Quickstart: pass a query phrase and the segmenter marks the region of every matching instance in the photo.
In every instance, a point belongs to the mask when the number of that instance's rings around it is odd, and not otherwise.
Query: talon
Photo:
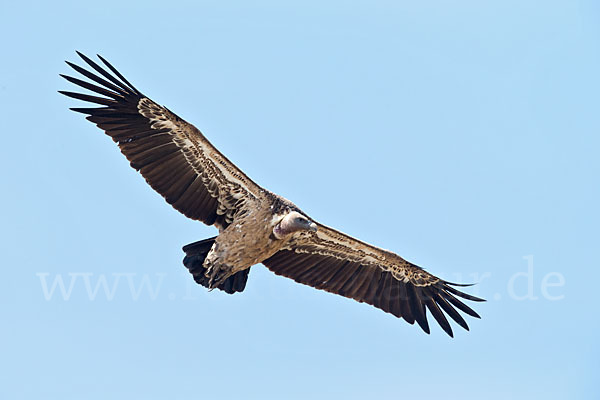
[[[217,287],[223,283],[231,274],[231,268],[221,266],[220,268],[216,268],[212,267],[207,272],[209,279],[208,285],[210,289]]]

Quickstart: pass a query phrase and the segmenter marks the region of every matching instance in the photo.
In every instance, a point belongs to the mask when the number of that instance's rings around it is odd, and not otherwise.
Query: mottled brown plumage
[[[298,282],[370,304],[414,324],[415,320],[425,332],[430,333],[426,315],[428,310],[448,335],[454,335],[446,315],[468,331],[468,325],[457,310],[478,318],[477,313],[458,299],[483,301],[456,289],[458,285],[439,279],[393,253],[365,243],[313,221],[291,202],[264,189],[255,183],[208,142],[201,132],[166,108],[157,104],[145,96],[126,80],[110,63],[98,56],[108,70],[82,54],[77,53],[96,73],[67,62],[74,70],[95,83],[63,75],[68,81],[102,96],[60,91],[67,96],[100,105],[99,107],[71,109],[84,114],[116,142],[133,167],[140,172],[150,186],[163,196],[169,204],[189,218],[216,226],[219,230],[218,236],[184,246],[184,263],[199,284],[233,293],[244,290],[250,267],[261,262],[277,274],[291,278]]]

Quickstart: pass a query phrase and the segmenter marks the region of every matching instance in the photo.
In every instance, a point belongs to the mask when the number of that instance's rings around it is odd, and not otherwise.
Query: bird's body
[[[67,64],[97,84],[62,75],[69,81],[105,97],[71,92],[60,92],[68,96],[103,106],[91,108],[75,108],[108,134],[118,145],[131,164],[166,201],[186,216],[218,228],[219,236],[184,246],[185,264],[198,283],[211,289],[218,288],[228,293],[241,292],[245,287],[250,267],[261,262],[274,272],[311,286],[371,304],[412,324],[416,321],[428,334],[427,309],[447,333],[452,336],[452,330],[445,314],[467,330],[467,324],[456,309],[475,317],[479,317],[475,311],[457,299],[482,300],[454,289],[458,285],[440,279],[393,253],[365,243],[314,221],[291,202],[257,185],[215,148],[198,129],[143,95],[104,59],[99,57],[111,73],[80,53],[84,61],[100,75],[95,74],[72,63]]]
[[[231,223],[225,228],[221,230],[211,250],[208,254],[203,264],[208,271],[222,270],[227,271],[228,276],[247,269],[256,264],[260,263],[273,255],[283,248],[291,240],[291,234],[280,237],[276,234],[276,229],[285,216],[297,211],[285,206],[281,198],[265,191],[254,202],[246,212],[235,215]],[[273,213],[276,208],[279,212]]]

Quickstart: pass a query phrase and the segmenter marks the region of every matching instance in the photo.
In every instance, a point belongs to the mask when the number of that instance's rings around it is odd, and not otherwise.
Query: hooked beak
[[[309,230],[313,232],[317,232],[318,228],[317,229],[317,224],[313,222],[312,221],[309,225]]]

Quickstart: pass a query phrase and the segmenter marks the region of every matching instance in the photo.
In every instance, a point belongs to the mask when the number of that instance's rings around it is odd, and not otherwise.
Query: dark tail
[[[209,278],[205,276],[206,269],[203,266],[204,261],[213,245],[215,241],[216,237],[211,238],[189,244],[183,247],[183,250],[186,254],[183,263],[192,275],[197,283],[205,287],[209,287]],[[249,267],[248,269],[238,272],[228,278],[220,284],[217,288],[231,294],[243,291],[247,281],[249,271]]]

